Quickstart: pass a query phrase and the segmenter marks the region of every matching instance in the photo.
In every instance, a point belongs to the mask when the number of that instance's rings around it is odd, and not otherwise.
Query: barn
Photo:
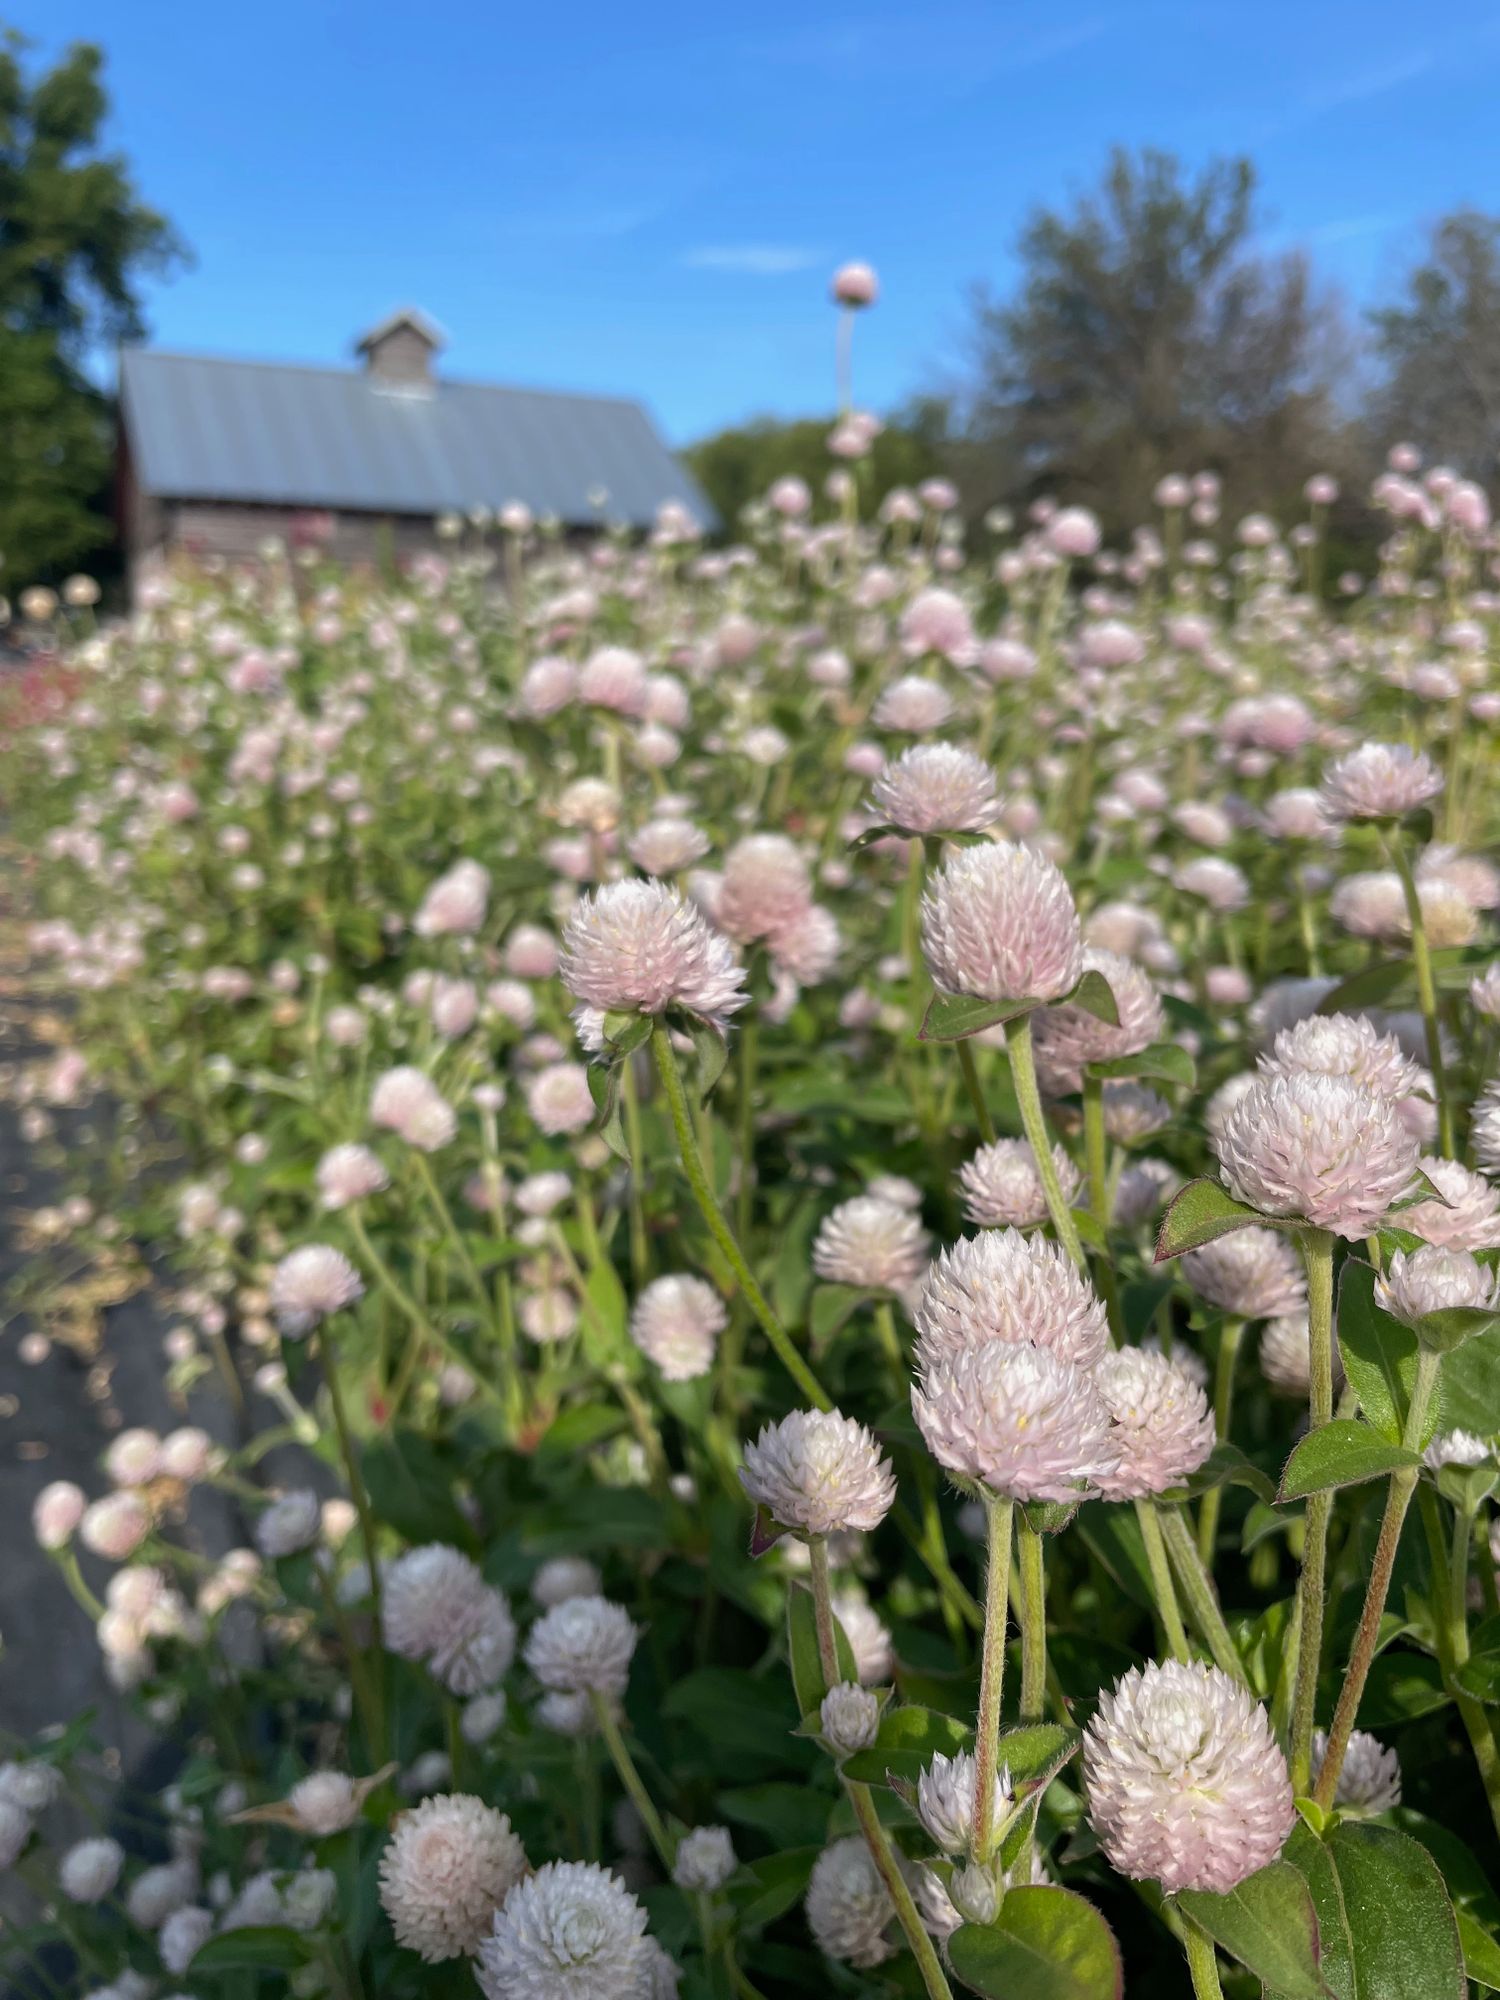
[[[408,556],[435,545],[441,516],[519,504],[579,536],[616,525],[644,531],[665,504],[684,509],[703,530],[715,525],[712,508],[664,443],[643,406],[628,399],[537,390],[449,379],[434,366],[444,338],[426,314],[407,308],[387,318],[356,342],[357,367],[337,369],[128,349],[119,358],[119,523],[132,581],[173,553],[247,560],[270,538],[320,542],[334,557],[353,562]]]

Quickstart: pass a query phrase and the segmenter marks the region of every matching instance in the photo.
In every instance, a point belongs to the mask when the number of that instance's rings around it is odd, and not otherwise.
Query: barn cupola
[[[433,387],[433,361],[445,343],[442,331],[428,316],[416,309],[403,309],[388,316],[359,339],[355,351],[364,358],[366,372],[376,383],[394,389],[420,393]]]

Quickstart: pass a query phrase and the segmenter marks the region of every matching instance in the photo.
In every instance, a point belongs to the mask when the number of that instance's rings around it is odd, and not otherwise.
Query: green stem
[[[1195,2000],[1223,2000],[1214,1944],[1205,1932],[1188,1917],[1183,1915],[1183,1939]]]
[[[1140,1497],[1134,1504],[1155,1592],[1157,1608],[1171,1653],[1176,1660],[1186,1663],[1190,1655],[1159,1517],[1154,1500]]]
[[[1411,950],[1439,1121],[1439,1142],[1443,1157],[1456,1157],[1453,1115],[1446,1088],[1435,984],[1419,893],[1404,840],[1397,832],[1387,842],[1387,850],[1402,885],[1411,932]]]
[[[1057,1175],[1036,1078],[1029,1013],[1008,1022],[1006,1031],[1013,1081],[1025,1135],[1030,1143],[1052,1221],[1059,1239],[1081,1272],[1087,1269],[1083,1245]]]
[[[987,1542],[985,1609],[980,1692],[976,1726],[976,1773],[971,1853],[981,1866],[989,1860],[993,1844],[993,1811],[1002,1697],[1006,1658],[1013,1501],[986,1494]]]
[[[1045,1577],[1042,1535],[1030,1525],[1024,1506],[1014,1514],[1021,1586],[1022,1673],[1019,1710],[1021,1722],[1039,1721],[1044,1713],[1047,1669]]]
[[[1103,1109],[1103,1081],[1085,1065],[1083,1075],[1083,1124],[1086,1171],[1090,1210],[1107,1238],[1111,1205],[1107,1166],[1107,1148]],[[1112,1335],[1116,1345],[1124,1344],[1125,1330],[1115,1271],[1106,1247],[1096,1254],[1094,1269],[1098,1288],[1104,1301]]]
[[[992,1117],[985,1099],[971,1045],[968,1039],[960,1039],[956,1044],[960,1068],[975,1116],[982,1142],[987,1145],[995,1143],[996,1132]]]
[[[1236,1364],[1244,1330],[1244,1320],[1229,1318],[1222,1321],[1216,1362],[1213,1403],[1216,1439],[1221,1442],[1228,1441]],[[1223,1488],[1214,1486],[1203,1496],[1198,1517],[1197,1542],[1199,1553],[1205,1565],[1211,1570],[1214,1562]]]
[[[1221,1611],[1210,1575],[1204,1569],[1195,1542],[1179,1509],[1170,1505],[1161,1511],[1163,1532],[1175,1572],[1193,1622],[1220,1669],[1245,1685],[1246,1674]]]
[[[1466,1619],[1454,1620],[1451,1607],[1452,1597],[1448,1552],[1444,1543],[1440,1506],[1436,1493],[1426,1484],[1418,1484],[1418,1502],[1428,1543],[1433,1579],[1433,1604],[1439,1661],[1469,1738],[1496,1830],[1500,1832],[1500,1756],[1487,1710],[1480,1702],[1452,1687],[1452,1677],[1458,1663],[1469,1654]]]
[[[833,1402],[790,1339],[767,1300],[725,1218],[707,1176],[693,1131],[683,1084],[667,1026],[659,1019],[652,1028],[651,1046],[665,1092],[684,1171],[701,1214],[777,1356],[800,1390],[819,1410],[831,1410]]]
[[[821,1671],[826,1689],[831,1689],[842,1681],[837,1654],[837,1635],[831,1597],[831,1589],[826,1539],[820,1535],[809,1539],[810,1575],[815,1614],[815,1625]]]
[[[1332,1496],[1327,1492],[1310,1495],[1306,1506],[1305,1539],[1299,1594],[1301,1620],[1291,1735],[1291,1775],[1296,1794],[1306,1795],[1311,1779],[1311,1756],[1323,1632],[1327,1536]],[[1310,1340],[1310,1425],[1315,1430],[1331,1421],[1333,1410],[1333,1237],[1326,1231],[1310,1228],[1302,1231],[1302,1246],[1307,1273]]]
[[[650,1257],[644,1210],[645,1166],[639,1095],[632,1057],[627,1057],[621,1067],[621,1100],[627,1147],[630,1157],[630,1171],[628,1182],[629,1233],[633,1284],[638,1292],[649,1278]]]
[[[752,1224],[755,1187],[754,1083],[758,1042],[758,1024],[752,1019],[746,1021],[741,1030],[738,1088],[738,1177],[736,1219],[737,1231],[742,1242],[749,1243]]]
[[[672,1871],[674,1856],[673,1847],[663,1823],[627,1747],[614,1712],[604,1696],[594,1690],[590,1696],[596,1723],[624,1789],[634,1805],[669,1878]]]

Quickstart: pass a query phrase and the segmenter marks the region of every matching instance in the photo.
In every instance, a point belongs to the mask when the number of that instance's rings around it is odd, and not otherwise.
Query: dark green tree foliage
[[[1423,261],[1409,274],[1402,300],[1370,315],[1384,378],[1373,401],[1372,418],[1385,443],[1407,437],[1419,443],[1427,454],[1486,482],[1493,482],[1500,453],[1500,218],[1462,209],[1436,223]]]
[[[1269,505],[1292,496],[1308,473],[1337,461],[1340,426],[1333,393],[1342,350],[1334,309],[1316,296],[1303,258],[1252,255],[1254,169],[1244,160],[1216,162],[1191,178],[1168,153],[1115,151],[1099,186],[1066,210],[1038,209],[1020,240],[1021,279],[1015,297],[1001,303],[982,293],[975,300],[976,377],[970,401],[966,486],[975,505],[1044,491],[1094,507],[1113,530],[1148,517],[1155,482],[1165,471],[1221,470],[1230,506]]]
[[[833,416],[786,422],[764,417],[720,432],[689,448],[682,455],[731,534],[745,504],[762,497],[775,479],[792,474],[803,478],[816,497],[833,463],[826,442],[837,421]],[[948,416],[946,403],[925,398],[890,418],[860,470],[864,506],[870,506],[896,486],[909,486],[946,469]]]
[[[99,49],[75,44],[49,71],[27,75],[24,39],[11,31],[0,44],[0,466],[0,584],[10,591],[71,567],[112,538],[107,506],[111,459],[109,399],[89,380],[83,364],[90,350],[141,338],[144,332],[137,287],[142,274],[167,268],[182,252],[165,220],[139,200],[125,162],[100,148],[107,104]]]

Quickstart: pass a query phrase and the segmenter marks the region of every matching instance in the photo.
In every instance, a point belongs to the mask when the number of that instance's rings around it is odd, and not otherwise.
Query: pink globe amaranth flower
[[[840,266],[835,273],[831,285],[832,297],[836,303],[850,309],[867,308],[875,302],[878,295],[878,280],[874,270],[867,262],[851,261]]]
[[[1118,1026],[1107,1023],[1080,1007],[1065,1004],[1039,1010],[1032,1022],[1037,1064],[1050,1096],[1073,1094],[1083,1089],[1082,1065],[1140,1053],[1161,1038],[1166,1028],[1161,997],[1151,976],[1129,958],[1090,944],[1083,949],[1083,969],[1098,971],[1109,985],[1119,1017]]]
[[[739,841],[726,856],[716,913],[719,925],[736,943],[747,944],[786,928],[812,904],[812,883],[808,867],[795,843],[781,834],[756,834]]]
[[[813,1940],[824,1956],[865,1970],[875,1968],[891,1956],[895,1948],[888,1935],[895,1918],[894,1906],[862,1836],[852,1835],[834,1842],[820,1853],[809,1878],[805,1908]]]
[[[648,699],[646,668],[639,655],[622,646],[603,646],[592,653],[579,672],[576,687],[577,699],[586,705],[601,707],[629,716],[639,715]]]
[[[613,1702],[624,1694],[639,1633],[624,1608],[599,1596],[571,1596],[550,1608],[531,1630],[524,1652],[525,1663],[541,1684],[552,1691],[570,1694],[597,1694]]]
[[[1177,869],[1172,879],[1179,890],[1201,898],[1217,913],[1228,914],[1245,907],[1250,899],[1250,885],[1243,872],[1234,864],[1216,855],[1204,855],[1195,858]]]
[[[1131,1669],[1101,1701],[1084,1734],[1082,1756],[1088,1818],[1111,1865],[1131,1878],[1157,1881],[1168,1894],[1187,1888],[1225,1893],[1278,1856],[1295,1822],[1295,1807],[1285,1759],[1274,1738],[1265,1711],[1245,1687],[1214,1666],[1170,1661]]]
[[[1500,1171],[1500,1082],[1491,1082],[1475,1102],[1471,1119],[1470,1144],[1479,1168],[1491,1172]]]
[[[387,1649],[408,1660],[425,1663],[438,1681],[454,1694],[469,1696],[497,1684],[508,1668],[515,1653],[515,1627],[504,1595],[486,1583],[477,1566],[456,1549],[435,1542],[410,1550],[390,1564],[382,1585],[382,1640]]]
[[[577,670],[571,662],[559,656],[542,656],[529,665],[521,679],[518,690],[518,702],[523,713],[535,720],[543,720],[559,712],[574,699],[577,689]]]
[[[723,1030],[729,1017],[749,1000],[728,939],[710,927],[697,907],[665,883],[630,881],[610,884],[580,902],[565,927],[561,968],[564,983],[577,1000],[602,1010],[658,1014],[674,1003]]]
[[[1083,559],[1093,556],[1101,546],[1102,532],[1097,518],[1085,508],[1062,508],[1052,516],[1045,529],[1045,539],[1052,552],[1069,559]]]
[[[1401,1212],[1401,1225],[1406,1231],[1449,1249],[1475,1252],[1500,1247],[1500,1188],[1458,1162],[1424,1154],[1418,1166],[1444,1199],[1416,1202]]]
[[[1378,1227],[1393,1202],[1410,1190],[1418,1158],[1418,1142],[1404,1127],[1392,1102],[1346,1077],[1301,1073],[1260,1078],[1231,1110],[1215,1143],[1222,1180],[1232,1195],[1266,1215],[1295,1219],[1351,1240],[1361,1240]]]
[[[1397,1249],[1390,1253],[1384,1272],[1375,1279],[1375,1298],[1383,1310],[1410,1327],[1429,1314],[1451,1308],[1490,1308],[1495,1301],[1496,1273],[1479,1264],[1470,1253],[1429,1243],[1410,1253]]]
[[[953,699],[941,683],[915,675],[907,675],[891,683],[882,691],[871,713],[871,721],[875,727],[896,733],[921,734],[941,728],[952,719],[955,709]]]
[[[1307,1313],[1303,1311],[1268,1321],[1262,1331],[1258,1357],[1262,1374],[1274,1390],[1299,1399],[1306,1399],[1310,1382],[1310,1331]],[[1344,1375],[1341,1355],[1335,1346],[1333,1359],[1335,1393],[1343,1387]]]
[[[712,1367],[718,1336],[727,1324],[728,1316],[723,1301],[711,1285],[694,1275],[674,1274],[655,1279],[644,1288],[631,1311],[629,1330],[633,1342],[658,1368],[666,1381],[684,1381],[700,1378]]]
[[[107,1560],[124,1563],[152,1531],[152,1516],[145,1502],[131,1489],[121,1489],[89,1504],[78,1523],[78,1535],[85,1548]]]
[[[1281,839],[1323,841],[1330,837],[1331,825],[1318,792],[1310,788],[1288,788],[1272,795],[1265,804],[1265,818],[1268,831]]]
[[[1407,1056],[1394,1036],[1382,1033],[1366,1015],[1313,1015],[1277,1033],[1270,1053],[1259,1058],[1259,1067],[1264,1075],[1288,1075],[1298,1072],[1348,1077],[1386,1098],[1401,1099],[1430,1087],[1431,1077]]]
[[[669,1963],[653,1940],[645,1937],[646,1913],[619,1877],[596,1863],[550,1862],[511,1888],[479,1947],[475,1973],[486,2000],[655,2000],[676,1990]],[[660,1959],[669,1966],[669,1978],[659,1983],[657,1964]]]
[[[1090,1376],[1048,1349],[992,1341],[937,1359],[922,1358],[922,1377],[911,1393],[913,1414],[931,1453],[949,1473],[1011,1499],[1067,1502],[1086,1497],[1119,1461],[1108,1410]]]
[[[397,1817],[379,1864],[379,1897],[399,1943],[431,1964],[478,1952],[496,1911],[526,1871],[526,1855],[506,1816],[471,1795],[437,1794]]]
[[[930,1267],[913,1315],[918,1334],[917,1358],[924,1369],[992,1343],[1025,1345],[1048,1350],[1085,1371],[1091,1371],[1110,1347],[1106,1309],[1062,1247],[1045,1238],[1024,1236],[1012,1227],[964,1239],[943,1251]]]
[[[1426,754],[1404,745],[1366,744],[1330,765],[1324,775],[1320,794],[1330,815],[1339,819],[1376,819],[1400,817],[1435,798],[1443,791],[1444,778]]]
[[[929,1237],[918,1216],[907,1208],[877,1195],[865,1194],[842,1203],[823,1219],[813,1244],[812,1261],[815,1273],[827,1282],[903,1294],[920,1279],[928,1263]]]
[[[1233,1318],[1249,1320],[1272,1319],[1306,1311],[1306,1281],[1301,1259],[1284,1232],[1252,1227],[1228,1234],[1182,1257],[1182,1273],[1197,1294]]]
[[[327,1211],[337,1211],[389,1187],[389,1175],[382,1162],[368,1147],[355,1143],[346,1143],[332,1148],[322,1156],[314,1174],[322,1206]]]
[[[739,1477],[749,1497],[783,1527],[808,1535],[824,1536],[845,1529],[868,1531],[878,1526],[895,1501],[896,1483],[893,1469],[864,1425],[833,1411],[794,1410],[777,1423],[764,1426],[757,1441],[746,1446]]]
[[[931,878],[921,906],[922,953],[939,990],[995,1001],[1060,999],[1078,984],[1084,965],[1079,920],[1066,880],[1051,862],[1029,849],[1005,841],[966,848],[950,855]]]
[[[675,874],[691,866],[708,851],[709,841],[701,829],[684,819],[663,816],[649,821],[627,841],[627,851],[632,862],[646,874],[656,876]]]
[[[451,1142],[457,1130],[457,1115],[428,1076],[412,1066],[397,1066],[377,1079],[370,1099],[370,1117],[377,1126],[392,1130],[408,1144],[425,1152],[437,1151]]]
[[[1031,1228],[1048,1220],[1049,1210],[1032,1148],[1025,1139],[1001,1139],[983,1147],[961,1167],[958,1176],[968,1220],[981,1228]],[[1081,1177],[1071,1158],[1060,1145],[1052,1146],[1052,1160],[1065,1200],[1071,1203],[1081,1186]]]
[[[585,1066],[572,1062],[546,1064],[526,1080],[525,1093],[528,1112],[541,1131],[551,1136],[580,1131],[594,1122],[596,1112]]]
[[[871,809],[881,820],[908,833],[927,835],[983,830],[993,824],[1000,812],[992,767],[972,752],[946,743],[910,746],[882,770],[872,787]]]
[[[842,948],[842,936],[837,921],[831,912],[817,905],[810,905],[787,922],[768,933],[766,940],[775,971],[799,987],[814,986],[826,980],[835,968]]]
[[[1445,883],[1469,907],[1475,910],[1493,910],[1500,902],[1500,873],[1489,861],[1477,856],[1467,855],[1450,846],[1433,845],[1424,849],[1417,862],[1415,872],[1418,884]],[[1475,982],[1471,982],[1470,991],[1472,997]]]
[[[1352,935],[1395,941],[1409,934],[1409,921],[1404,892],[1399,876],[1393,871],[1357,871],[1336,884],[1329,901],[1329,912],[1335,922]]]
[[[487,909],[490,878],[487,869],[472,860],[461,859],[428,890],[413,922],[413,928],[418,936],[430,938],[441,935],[472,935],[482,927]]]
[[[364,1292],[363,1281],[344,1254],[328,1245],[304,1245],[281,1259],[273,1271],[269,1287],[269,1306],[284,1336],[301,1339],[326,1318],[357,1302]]]
[[[33,1530],[39,1547],[50,1552],[63,1548],[70,1542],[87,1509],[87,1499],[81,1488],[69,1481],[59,1480],[46,1485],[33,1501],[32,1516]]]
[[[1382,1745],[1370,1732],[1354,1730],[1349,1737],[1335,1790],[1334,1807],[1344,1813],[1378,1814],[1396,1809],[1401,1804],[1402,1788],[1399,1762],[1395,1750]],[[1314,1782],[1321,1771],[1327,1748],[1327,1732],[1316,1730],[1313,1739],[1312,1771]]]
[[[1099,1480],[1100,1493],[1107,1500],[1131,1500],[1161,1493],[1183,1481],[1203,1464],[1216,1444],[1215,1424],[1202,1387],[1163,1354],[1138,1348],[1124,1348],[1105,1354],[1093,1377],[1114,1421],[1112,1440],[1122,1453],[1118,1465]]]
[[[972,1754],[961,1751],[950,1757],[939,1751],[919,1774],[917,1784],[917,1811],[926,1832],[942,1851],[953,1856],[967,1851],[972,1837],[978,1774],[977,1760]],[[1007,1789],[998,1770],[992,1774],[992,1824],[1001,1824],[1008,1804]]]
[[[976,649],[972,620],[967,607],[955,593],[937,586],[921,590],[912,600],[901,617],[900,636],[903,650],[913,660],[931,651],[958,666],[972,663]]]
[[[557,972],[559,964],[559,946],[551,932],[535,924],[522,922],[516,925],[506,938],[504,949],[505,969],[513,978],[527,980],[543,980],[551,977]]]
[[[522,1333],[536,1345],[553,1345],[569,1339],[576,1330],[580,1315],[579,1308],[572,1293],[558,1286],[548,1285],[539,1289],[525,1291],[518,1301],[517,1316]]]

